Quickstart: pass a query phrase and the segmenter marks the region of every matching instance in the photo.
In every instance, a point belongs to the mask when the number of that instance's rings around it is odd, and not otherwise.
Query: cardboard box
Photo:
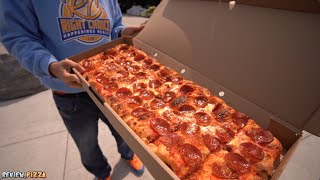
[[[237,0],[236,3],[262,7],[280,9],[294,11],[306,12],[313,13],[320,13],[320,1],[314,0],[302,0],[304,1],[298,0],[280,0],[282,1],[276,0],[261,0],[257,1],[247,0]],[[231,0],[221,0],[221,1],[225,2],[229,2]],[[220,1],[219,0],[215,0],[218,1]]]
[[[229,105],[251,117],[264,127],[269,129],[282,143],[284,148],[283,157],[272,178],[278,179],[299,142],[303,128],[319,137],[320,129],[320,70],[320,52],[318,48],[320,27],[320,15],[242,5],[237,5],[231,9],[228,3],[209,1],[181,0],[164,0],[157,8],[144,29],[134,38],[124,37],[69,58],[74,61],[78,61],[96,54],[121,43],[131,44],[157,59],[161,63],[174,69],[178,72],[184,69],[183,76],[209,89],[216,95],[222,91],[226,94],[222,98]],[[155,179],[179,179],[167,166],[161,161],[103,100],[78,72],[76,72],[90,96],[106,116],[114,127],[129,145],[139,156]]]

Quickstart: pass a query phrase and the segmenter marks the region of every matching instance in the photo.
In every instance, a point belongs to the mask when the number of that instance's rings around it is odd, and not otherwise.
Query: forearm
[[[16,57],[21,66],[33,74],[40,77],[46,76],[50,76],[50,74],[48,70],[49,65],[53,62],[58,61],[53,56],[39,41],[33,40],[29,37],[13,37],[9,38],[4,38],[3,41],[4,46],[6,47],[10,54],[11,54]]]

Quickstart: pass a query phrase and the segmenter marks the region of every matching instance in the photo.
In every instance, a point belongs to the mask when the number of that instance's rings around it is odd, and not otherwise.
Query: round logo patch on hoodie
[[[60,7],[60,16],[58,19],[61,37],[63,41],[76,40],[83,43],[90,44],[98,42],[105,37],[109,38],[110,34],[110,22],[107,14],[105,10],[101,4],[99,4],[99,0],[61,0]]]

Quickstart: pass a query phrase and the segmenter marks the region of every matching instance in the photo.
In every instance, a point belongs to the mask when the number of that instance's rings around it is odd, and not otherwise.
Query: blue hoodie
[[[21,65],[26,69],[39,78],[44,85],[51,89],[68,93],[75,93],[85,91],[82,89],[70,88],[60,80],[51,76],[48,70],[48,66],[53,62],[62,60],[67,57],[89,49],[105,43],[117,38],[119,33],[124,27],[122,23],[122,15],[117,0],[23,0],[0,0],[0,33],[1,41],[9,52],[16,57]]]

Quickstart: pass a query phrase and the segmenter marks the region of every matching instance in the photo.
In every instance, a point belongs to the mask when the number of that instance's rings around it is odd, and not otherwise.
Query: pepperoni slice
[[[207,97],[203,96],[199,96],[195,98],[194,101],[196,106],[202,108],[206,106],[208,104],[209,100]]]
[[[197,135],[199,133],[200,129],[200,127],[193,123],[188,123],[186,122],[182,124],[181,127],[181,132],[186,135]]]
[[[124,77],[124,78],[129,76],[129,73],[127,71],[121,70],[117,72],[118,77]]]
[[[263,160],[265,155],[261,148],[260,148],[256,145],[250,142],[247,142],[240,144],[240,152],[244,157],[248,159],[250,163],[254,163],[259,162]]]
[[[102,56],[100,56],[102,60],[105,60],[109,58],[111,56],[109,55],[105,52],[101,52],[100,55]]]
[[[212,110],[212,114],[213,113],[218,110],[224,107],[223,106],[221,103],[214,101],[213,102],[210,100],[209,99],[211,105],[212,103],[214,106]]]
[[[123,45],[118,49],[121,51],[125,51],[129,49],[129,45],[125,45],[127,44]]]
[[[164,135],[170,133],[170,124],[165,120],[161,118],[153,118],[155,119],[151,119],[150,124],[151,128],[158,134],[160,135]]]
[[[246,125],[249,119],[249,117],[244,114],[240,112],[235,112],[233,115],[232,119],[233,123],[241,127],[242,128]]]
[[[100,84],[105,84],[109,82],[109,78],[102,75],[100,75],[96,77],[97,82],[102,83]]]
[[[101,72],[98,71],[94,73],[93,76],[97,78],[105,75],[103,74],[105,73]]]
[[[140,119],[138,120],[144,120],[148,118],[151,118],[153,116],[151,112],[145,108],[139,107],[135,109],[131,112],[131,114],[132,116],[138,118]]]
[[[137,82],[137,78],[135,77],[129,77],[125,78],[122,77],[118,78],[118,81],[128,84],[131,84],[135,82],[136,80]]]
[[[135,72],[139,72],[141,68],[137,65],[134,65],[130,66],[124,68],[128,71]]]
[[[225,155],[224,160],[225,158],[228,167],[235,171],[236,171],[240,174],[244,174],[249,172],[250,170],[250,166],[249,162],[248,162],[240,155],[236,153],[229,152],[229,153]]]
[[[235,136],[235,132],[230,129],[231,128],[226,128],[226,130],[233,138]]]
[[[174,133],[167,133],[169,134],[165,134],[159,138],[159,141],[165,145],[166,147],[170,148],[180,145],[180,144],[182,141],[182,139],[178,134]]]
[[[111,58],[113,57],[105,52],[101,52],[103,53],[99,53],[101,54],[101,58],[102,60],[106,60],[110,58]]]
[[[179,112],[184,113],[192,113],[196,111],[196,110],[193,106],[186,104],[181,106],[180,106],[178,110]]]
[[[194,90],[194,88],[188,85],[184,85],[180,88],[180,92],[183,94],[188,95],[186,94],[191,94]]]
[[[133,96],[133,97],[128,98],[128,106],[132,108],[136,108],[138,106],[142,105],[143,101],[142,99],[137,96]]]
[[[148,58],[144,60],[145,64],[150,65],[154,62],[153,61],[151,58]]]
[[[144,83],[137,83],[133,84],[133,91],[136,92],[140,91],[147,88],[147,85]]]
[[[207,147],[211,152],[215,152],[215,151],[219,150],[220,145],[220,141],[216,138],[208,134],[207,134],[203,136],[202,137],[204,142]]]
[[[146,78],[147,74],[143,72],[139,72],[135,74],[136,77],[141,78]]]
[[[263,144],[261,145],[267,144],[273,141],[274,137],[270,131],[260,128],[253,128],[255,129],[251,129],[246,132],[247,135],[255,142],[259,144]]]
[[[125,66],[126,67],[131,66],[132,62],[127,60],[128,61],[124,61],[120,63],[121,66]]]
[[[178,107],[183,104],[188,100],[186,97],[182,96],[175,98],[170,104],[171,107],[174,108]]]
[[[176,74],[174,75],[168,75],[165,77],[167,82],[169,82],[178,83],[182,81],[183,79],[180,75]]]
[[[145,55],[138,53],[137,53],[134,58],[135,61],[140,61],[144,59],[145,57]]]
[[[164,77],[168,76],[171,72],[169,68],[165,67],[165,68],[160,70],[159,74],[163,77]]]
[[[176,96],[175,92],[171,91],[168,91],[164,93],[163,98],[162,97],[163,102],[167,103],[172,101]]]
[[[132,96],[132,92],[127,88],[123,88],[125,87],[118,89],[116,92],[116,96],[120,98],[125,98],[131,96]]]
[[[146,100],[150,100],[154,98],[154,93],[152,91],[148,90],[144,90],[140,91],[140,94],[139,94],[141,98],[141,99]]]
[[[227,143],[227,142],[231,141],[234,136],[234,132],[230,131],[232,130],[222,129],[217,129],[216,132],[216,134],[220,139],[223,143]]]
[[[162,109],[165,107],[165,103],[161,100],[156,98],[154,99],[150,102],[150,105],[151,109],[155,110]]]
[[[116,57],[114,61],[118,64],[120,65],[120,64],[126,60],[126,58],[124,57],[117,57],[117,59]],[[107,64],[106,63],[106,65],[107,65]]]
[[[93,64],[91,60],[85,59],[87,60],[83,60],[82,62],[82,66],[86,69],[90,69],[93,68]]]
[[[189,171],[190,172],[192,172],[196,170],[202,163],[202,155],[200,150],[196,147],[190,144],[184,144],[179,147],[179,153],[181,156],[183,160],[188,166],[190,168]]]
[[[111,76],[110,81],[116,81],[118,79],[116,77],[112,77]]]
[[[167,110],[162,113],[162,117],[171,122],[172,122],[172,121],[174,118],[174,114],[171,112]]]
[[[133,49],[129,51],[127,55],[129,57],[136,56],[137,52],[136,54],[136,51]]]
[[[213,163],[212,166],[212,175],[219,178],[226,179],[237,179],[239,176],[240,175],[236,172],[232,170],[226,166],[222,166],[216,163]]]
[[[206,113],[204,112],[198,112],[194,114],[194,118],[196,119],[198,125],[205,126],[211,125],[210,124],[212,119],[213,118]]]
[[[160,66],[155,64],[154,64],[150,66],[150,69],[154,71],[158,71],[160,68]]]
[[[114,49],[108,49],[107,52],[108,55],[115,56],[118,52]]]
[[[105,82],[104,88],[105,90],[113,92],[117,90],[118,88],[118,84],[115,82],[107,82],[106,84]]]
[[[108,64],[109,65],[105,68],[109,71],[117,71],[115,70],[119,69],[117,65],[113,63],[112,63]]]
[[[149,87],[152,88],[157,88],[161,86],[163,84],[158,80],[150,80],[149,83]]]
[[[230,114],[227,110],[223,108],[220,108],[216,110],[212,113],[214,114],[216,118],[215,119],[220,122],[222,122],[230,116]]]

